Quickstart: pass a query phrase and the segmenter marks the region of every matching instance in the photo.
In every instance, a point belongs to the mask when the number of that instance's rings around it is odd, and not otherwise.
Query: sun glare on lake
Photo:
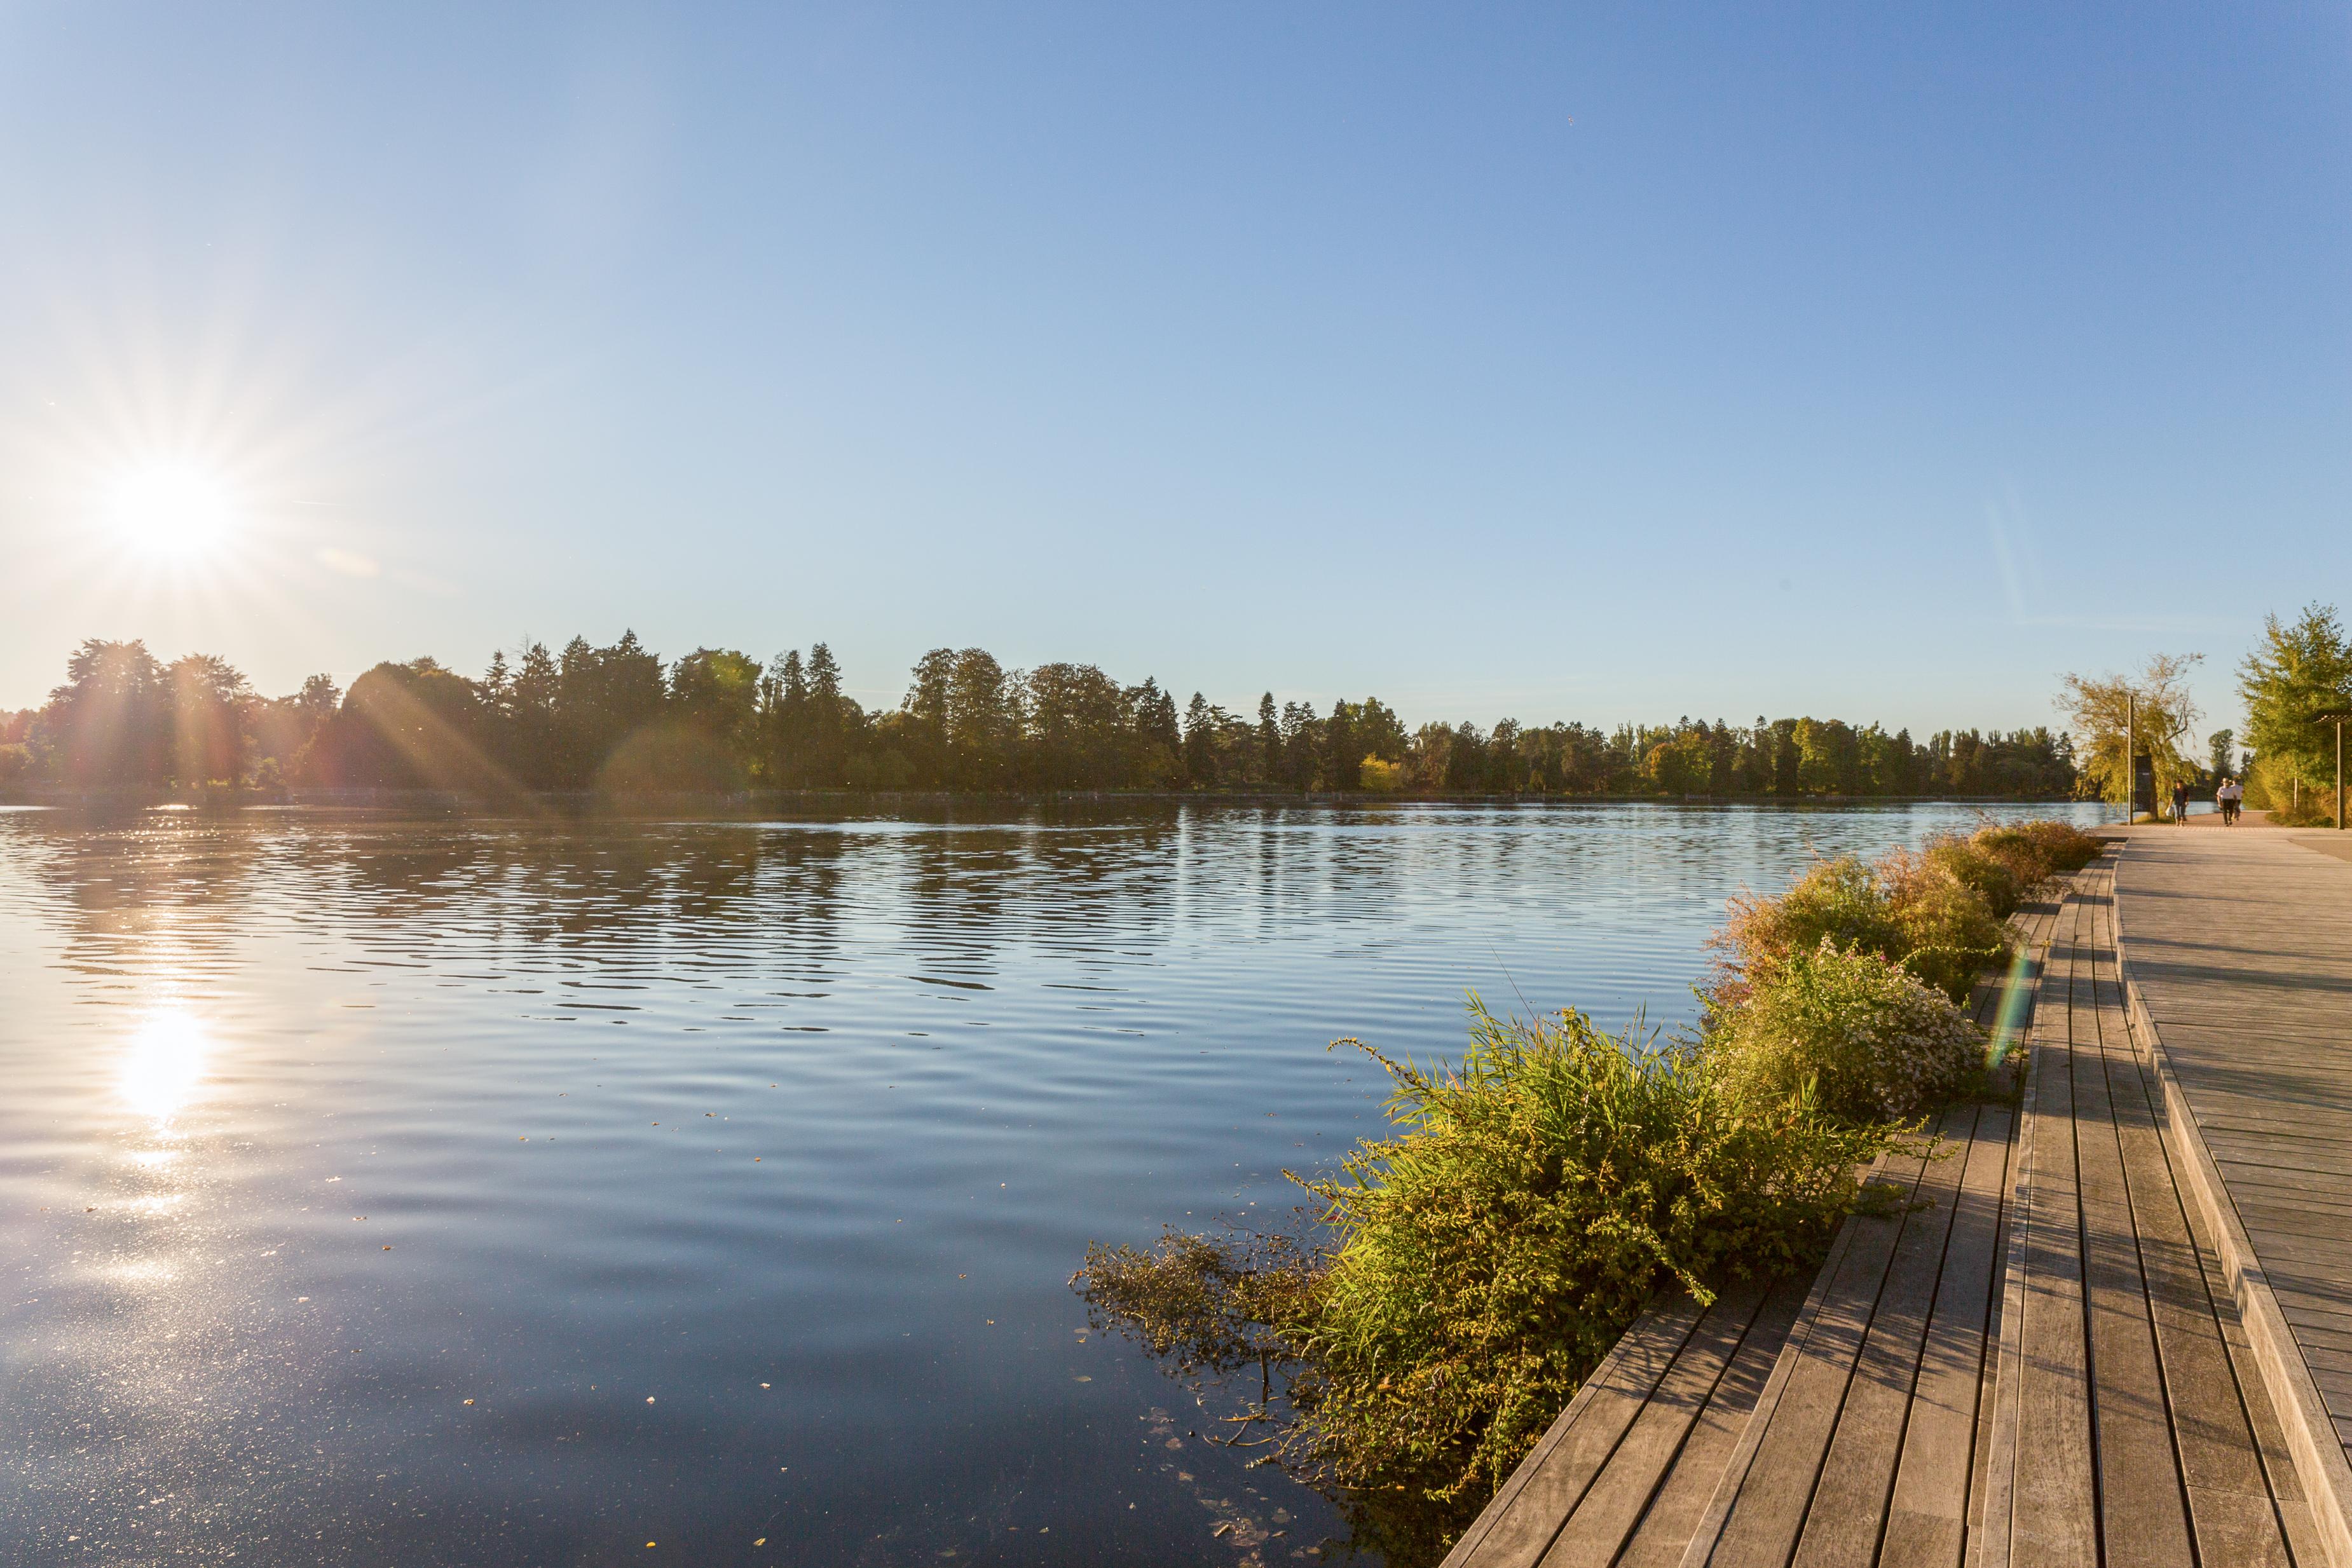
[[[200,559],[220,548],[235,530],[238,514],[231,488],[218,475],[195,464],[157,460],[119,475],[107,488],[104,510],[108,521],[131,547],[152,557],[185,560]]]
[[[120,1068],[117,1084],[123,1099],[135,1113],[159,1124],[168,1122],[194,1095],[201,1080],[208,1043],[201,1024],[189,1013],[175,1008],[155,1011],[141,1025]]]

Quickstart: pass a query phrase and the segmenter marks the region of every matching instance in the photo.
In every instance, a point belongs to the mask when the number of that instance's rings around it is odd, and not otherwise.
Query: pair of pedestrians
[[[2232,778],[2225,776],[2217,789],[2215,797],[2218,812],[2224,826],[2236,825],[2242,806],[2244,787]],[[2172,789],[2172,821],[2177,825],[2186,825],[2191,792],[2189,785],[2184,780],[2176,782]]]

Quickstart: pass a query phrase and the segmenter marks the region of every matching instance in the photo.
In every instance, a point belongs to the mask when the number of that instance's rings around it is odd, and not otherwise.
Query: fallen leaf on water
[[[752,1544],[756,1547],[762,1546],[766,1543],[766,1538],[756,1538]]]
[[[1091,1375],[1078,1375],[1074,1380],[1079,1383],[1087,1383],[1092,1381]]]
[[[463,1400],[463,1404],[467,1406],[471,1406],[475,1404],[475,1400],[471,1398]]]
[[[647,1396],[646,1402],[649,1405],[656,1403],[655,1396]]]

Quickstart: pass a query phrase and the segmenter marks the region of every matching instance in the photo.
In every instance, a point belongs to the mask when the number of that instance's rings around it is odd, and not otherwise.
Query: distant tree
[[[1201,789],[1213,788],[1218,783],[1216,716],[1201,692],[1193,693],[1186,708],[1183,740],[1186,778],[1192,787]]]
[[[2125,747],[2127,732],[2136,752],[2150,758],[2157,800],[2164,800],[2176,781],[2193,781],[2197,764],[2179,749],[2179,742],[2189,734],[2199,715],[2185,681],[2201,654],[2153,656],[2137,675],[2091,677],[2068,674],[2060,704],[2080,745],[2082,780],[2106,800],[2120,804],[2129,800],[2131,771]]]
[[[2223,727],[2210,734],[2208,738],[2209,751],[2209,770],[2215,779],[2234,775],[2236,771],[2235,752],[2235,734],[2232,728]]]
[[[1133,739],[1127,783],[1129,787],[1163,788],[1180,779],[1182,763],[1182,739],[1173,696],[1161,689],[1154,678],[1148,676],[1141,685],[1129,690],[1128,696],[1129,722]]]
[[[1256,738],[1257,762],[1254,779],[1258,782],[1270,785],[1278,782],[1282,772],[1283,737],[1273,695],[1268,692],[1262,695],[1257,713]]]
[[[2239,689],[2246,710],[2245,744],[2264,758],[2266,773],[2279,784],[2310,785],[2333,782],[2334,731],[2318,715],[2352,708],[2352,648],[2335,606],[2312,603],[2290,622],[2267,615],[2262,639],[2240,665]]]
[[[1703,727],[1695,727],[1652,746],[1644,761],[1644,771],[1653,786],[1668,795],[1710,794],[1713,779],[1713,752],[1711,734]]]
[[[425,656],[404,664],[382,663],[356,678],[339,712],[321,730],[305,758],[310,782],[343,787],[425,788],[497,795],[509,793],[516,786],[498,764],[488,744],[488,712],[480,685]]]
[[[1118,788],[1126,783],[1130,747],[1128,693],[1096,666],[1056,663],[1039,665],[1028,675],[1026,711],[1028,732],[1024,737],[1024,778],[1033,787],[1052,789],[1094,789]]]
[[[788,650],[772,660],[761,695],[761,727],[763,744],[762,777],[773,787],[804,788],[808,781],[808,759],[812,733],[810,692],[803,661],[798,650]]]
[[[1451,793],[1482,793],[1486,784],[1486,738],[1475,725],[1465,721],[1454,727],[1447,751],[1446,767],[1442,787]]]
[[[1327,787],[1336,791],[1349,791],[1361,788],[1361,763],[1365,753],[1359,740],[1356,706],[1344,699],[1335,700],[1332,710],[1323,726],[1324,753],[1322,774]]]
[[[1357,732],[1357,743],[1365,753],[1391,763],[1402,764],[1404,760],[1410,737],[1398,716],[1377,697],[1368,697],[1356,709],[1354,716]]]
[[[1798,753],[1798,786],[1802,793],[1853,795],[1860,792],[1857,787],[1860,759],[1859,743],[1853,727],[1839,720],[1820,721],[1808,716],[1798,720],[1793,737]]]
[[[1433,721],[1421,726],[1414,733],[1408,754],[1406,773],[1411,788],[1428,793],[1444,790],[1451,774],[1451,755],[1454,738],[1453,727]]]
[[[971,646],[955,654],[949,679],[948,737],[953,766],[946,782],[952,787],[975,789],[1003,789],[1013,784],[1018,763],[1020,681],[984,649]]]
[[[561,666],[544,643],[533,641],[521,651],[509,683],[504,702],[503,728],[493,747],[499,762],[520,783],[532,789],[549,789],[573,782],[578,768],[557,718],[562,684]]]
[[[931,650],[915,664],[903,706],[908,720],[908,737],[922,781],[936,786],[950,786],[954,770],[950,754],[949,724],[951,688],[957,656],[952,649],[942,647]]]
[[[196,788],[214,783],[236,784],[245,777],[249,741],[249,727],[257,699],[245,676],[223,659],[214,655],[188,654],[173,662],[163,673],[171,701],[171,775],[180,786]]]
[[[142,641],[113,642],[86,640],[68,659],[66,683],[52,690],[36,731],[46,742],[60,780],[78,787],[160,787],[168,777],[172,761],[172,704],[164,672]]]
[[[731,757],[744,753],[751,746],[758,715],[761,667],[757,662],[738,651],[699,648],[677,661],[669,672],[669,713],[674,721],[722,745]]]
[[[822,787],[838,787],[845,782],[849,732],[852,727],[852,708],[842,691],[840,671],[826,643],[819,642],[811,648],[808,664],[809,726],[808,765],[811,779]]]
[[[1281,719],[1281,781],[1286,788],[1304,793],[1313,789],[1317,781],[1320,726],[1311,703],[1285,703]]]

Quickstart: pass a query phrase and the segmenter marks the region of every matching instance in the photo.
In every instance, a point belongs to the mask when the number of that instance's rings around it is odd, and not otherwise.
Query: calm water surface
[[[1814,852],[1876,849],[1975,821],[1975,809],[1427,808],[1347,810],[1163,808],[993,820],[586,825],[268,812],[81,823],[50,812],[0,812],[0,1562],[296,1563],[1232,1563],[1310,1561],[1338,1524],[1322,1499],[1194,1437],[1191,1400],[1124,1343],[1091,1334],[1066,1281],[1088,1243],[1291,1205],[1282,1170],[1315,1167],[1380,1125],[1381,1085],[1336,1035],[1420,1055],[1457,1048],[1463,993],[1671,1024],[1688,1016],[1705,936],[1740,885],[1776,886]]]

